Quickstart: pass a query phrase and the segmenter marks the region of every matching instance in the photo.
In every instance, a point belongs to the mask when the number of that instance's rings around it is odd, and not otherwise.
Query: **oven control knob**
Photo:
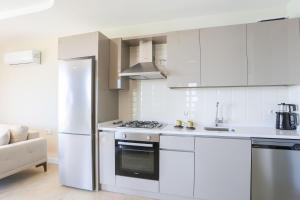
[[[147,136],[146,138],[147,140],[151,140],[151,136]]]
[[[126,134],[124,134],[121,136],[125,139],[127,137]]]

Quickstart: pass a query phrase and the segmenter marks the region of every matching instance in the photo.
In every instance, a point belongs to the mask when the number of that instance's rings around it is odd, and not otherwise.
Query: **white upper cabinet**
[[[248,85],[286,85],[299,84],[300,82],[299,76],[300,70],[300,42],[299,23],[299,19],[289,19],[285,20],[280,20],[256,23],[247,25],[247,43],[248,65]]]
[[[185,31],[172,32],[167,35],[167,47],[168,59],[167,63],[168,73],[168,79],[167,77],[168,86],[172,88],[181,87],[200,87],[200,47],[199,43],[200,37],[200,30],[189,30]]]
[[[119,74],[121,72],[125,69],[129,67],[129,48],[121,38],[110,39],[110,59],[109,80],[109,89],[120,89],[125,90],[129,89],[129,82],[128,78],[124,77],[120,77]]]
[[[167,63],[168,69],[168,86],[172,88],[181,87],[209,87],[244,86],[261,86],[284,85],[291,85],[300,84],[300,79],[297,77],[300,72],[300,24],[299,19],[286,19],[280,20],[261,22],[244,25],[236,25],[195,30],[181,31],[169,33],[167,37],[168,53],[168,59]]]
[[[80,57],[94,56],[98,57],[99,43],[98,45],[100,33],[96,32],[95,32],[83,34],[78,35],[70,36],[59,38],[58,43],[58,59],[68,59]]]
[[[201,86],[247,86],[247,68],[246,35],[246,25],[235,25],[233,26],[227,26],[223,27],[200,29],[201,38],[200,36],[201,56]]]

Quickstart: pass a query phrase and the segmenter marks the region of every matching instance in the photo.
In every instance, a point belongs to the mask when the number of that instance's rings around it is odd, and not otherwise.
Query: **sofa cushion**
[[[4,124],[0,124],[0,128],[6,128],[10,130],[10,142],[8,143],[14,143],[23,141],[27,140],[28,132],[28,127],[26,126],[18,125]]]
[[[0,146],[9,144],[10,140],[10,129],[4,127],[0,127]]]
[[[39,132],[31,130],[30,131],[29,129],[28,134],[27,140],[29,140],[39,138]]]
[[[27,140],[28,134],[28,127],[24,126],[15,125],[10,127],[10,143],[14,143],[23,141]]]

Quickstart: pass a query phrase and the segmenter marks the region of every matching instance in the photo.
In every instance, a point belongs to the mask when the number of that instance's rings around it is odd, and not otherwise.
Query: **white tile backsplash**
[[[293,86],[289,87],[289,103],[292,103],[297,105],[300,106],[300,85],[296,85],[298,86]],[[299,106],[298,108],[298,114],[299,112]]]
[[[190,119],[194,121],[198,124],[206,125],[214,123],[216,108],[216,102],[220,101],[220,112],[223,116],[225,122],[231,125],[248,126],[259,126],[274,127],[275,119],[275,113],[278,103],[285,102],[300,104],[300,86],[286,87],[288,86],[266,87],[243,87],[221,88],[198,88],[176,89],[169,89],[165,80],[146,80],[142,81],[131,81],[130,87],[130,91],[120,91],[120,118],[127,120],[133,119],[146,120],[155,120],[167,123],[174,123],[178,119],[186,120]]]

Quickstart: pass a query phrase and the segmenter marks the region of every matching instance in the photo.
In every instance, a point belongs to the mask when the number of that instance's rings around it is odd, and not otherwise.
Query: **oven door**
[[[116,175],[126,176],[131,177],[147,179],[154,180],[159,180],[159,142],[148,142],[132,141],[116,140],[115,143],[116,154],[115,165]]]

